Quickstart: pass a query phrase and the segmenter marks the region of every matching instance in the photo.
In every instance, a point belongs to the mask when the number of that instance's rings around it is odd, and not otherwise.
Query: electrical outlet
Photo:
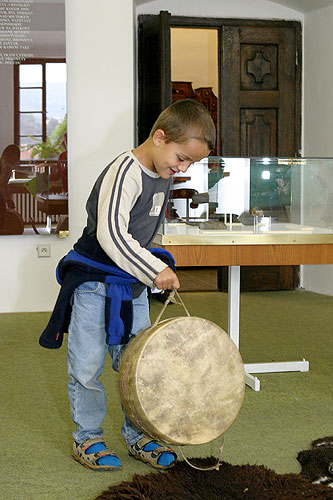
[[[40,257],[50,257],[50,245],[48,244],[41,244],[36,246],[37,252],[37,256]]]

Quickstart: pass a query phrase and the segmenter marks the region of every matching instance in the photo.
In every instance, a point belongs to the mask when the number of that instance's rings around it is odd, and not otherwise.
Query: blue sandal
[[[80,463],[87,468],[95,470],[118,470],[122,468],[122,464],[116,454],[107,449],[105,442],[100,438],[91,438],[79,444],[75,442],[73,444],[72,458]]]
[[[137,441],[134,445],[126,445],[129,451],[129,455],[133,457],[146,463],[152,467],[156,469],[168,469],[174,466],[176,462],[177,458],[176,454],[171,448],[160,445],[155,441],[150,438],[144,437]]]

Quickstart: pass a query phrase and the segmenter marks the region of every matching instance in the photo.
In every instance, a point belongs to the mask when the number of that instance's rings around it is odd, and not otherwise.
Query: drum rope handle
[[[176,303],[183,306],[184,309],[188,317],[190,314],[186,307],[177,290],[172,290],[161,311],[152,327],[153,329],[158,324],[167,306],[170,302],[173,299],[175,304]],[[175,294],[179,301],[175,300],[174,298]]]
[[[222,456],[224,445],[224,436],[222,439],[222,443],[219,450],[219,456],[218,456],[216,464],[212,466],[203,468],[198,467],[192,464],[185,456],[181,448],[179,446],[178,449],[186,463],[193,468],[197,470],[204,471],[210,471],[215,470],[219,471],[220,467],[221,464],[222,466]]]
[[[190,314],[178,292],[175,288],[171,292],[155,322],[152,327],[153,329],[158,324],[167,306],[172,299],[175,304],[182,305],[188,317],[190,317]],[[197,470],[204,471],[220,470],[219,469],[222,462],[222,456],[224,445],[224,436],[222,439],[222,443],[219,449],[219,455],[216,464],[212,466],[203,468],[198,467],[192,464],[185,456],[181,448],[179,446],[178,449],[183,458],[188,465]],[[176,294],[177,300],[174,299]]]

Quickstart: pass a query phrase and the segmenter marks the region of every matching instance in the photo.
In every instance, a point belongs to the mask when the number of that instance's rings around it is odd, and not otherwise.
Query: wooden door
[[[295,27],[251,26],[224,26],[222,38],[222,98],[221,105],[222,127],[222,156],[298,156],[300,147],[299,112],[297,99],[299,80],[296,76],[297,66],[297,48]]]
[[[145,141],[149,135],[151,128],[161,111],[171,104],[172,100],[172,94],[170,52],[170,14],[162,10],[158,16],[144,16],[139,24],[138,41],[138,142],[139,144]]]
[[[285,26],[224,26],[222,30],[222,95],[221,110],[222,132],[222,155],[227,156],[298,156],[300,147],[300,122],[299,97],[300,77],[298,63],[298,37],[295,27]],[[295,266],[241,267],[241,291],[266,290],[283,290],[295,288],[299,282],[299,274]],[[227,290],[227,268],[220,268],[219,273],[219,282],[221,290]]]

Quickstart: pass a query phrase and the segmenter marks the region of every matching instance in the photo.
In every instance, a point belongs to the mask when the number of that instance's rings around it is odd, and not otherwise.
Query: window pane
[[[36,143],[36,138],[38,141],[42,141],[42,136],[38,136],[36,135],[32,137],[34,138],[27,136],[21,136],[20,139],[20,145],[23,146],[34,146]]]
[[[34,145],[36,144],[36,140],[35,140],[30,137],[20,137],[20,142],[21,154],[20,156],[21,160],[28,159],[32,158],[31,157],[31,153],[32,153],[34,149]],[[40,136],[36,136],[34,137],[40,141],[42,141],[42,137]]]
[[[42,89],[20,89],[20,111],[42,111]]]
[[[57,82],[66,83],[67,77],[66,67],[66,63],[54,62],[56,63],[46,63],[46,81],[49,82]]]
[[[62,122],[67,112],[66,105],[66,83],[67,79],[66,68],[66,63],[46,63],[46,100],[47,122],[47,135],[50,135],[58,123]]]
[[[42,86],[42,65],[38,64],[21,64],[19,71],[19,85],[22,87],[27,87]]]
[[[42,113],[21,113],[20,118],[20,131],[21,135],[31,135],[33,136],[38,135],[42,135]]]

